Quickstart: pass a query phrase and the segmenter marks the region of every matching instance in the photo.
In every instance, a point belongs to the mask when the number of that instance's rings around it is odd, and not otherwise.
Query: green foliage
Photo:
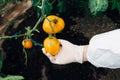
[[[114,9],[117,9],[120,13],[120,0],[110,0],[111,7],[112,11]]]
[[[1,77],[0,75],[0,80],[23,80],[25,79],[21,76],[13,75],[9,75],[5,77]]]
[[[49,0],[33,0],[33,4],[31,5],[35,6],[35,9],[36,7],[38,17],[42,16],[40,15],[43,14],[49,15],[51,13],[52,7],[52,6]]]
[[[57,8],[58,12],[63,13],[61,12],[65,12],[66,8],[65,9],[65,4],[63,0],[33,0],[33,4],[32,5],[36,8],[38,17],[40,17],[42,13],[43,14],[50,15],[53,9],[53,8]],[[54,5],[55,2],[56,3],[58,4],[56,5]],[[59,3],[57,3],[57,2],[58,2]]]
[[[89,7],[92,15],[96,15],[107,10],[108,6],[111,10],[116,9],[120,12],[120,0],[89,0]]]
[[[32,3],[33,6],[42,5],[42,0],[33,0],[33,5]]]
[[[59,13],[60,12],[61,13],[66,11],[66,7],[64,6],[66,6],[64,2],[65,1],[59,1],[57,5]]]
[[[108,0],[89,0],[89,7],[92,15],[97,15],[99,13],[106,11],[106,10],[108,7]]]
[[[45,15],[49,15],[51,12],[53,8],[53,7],[49,0],[44,0],[44,4],[42,10],[43,8],[43,11],[47,14]]]
[[[90,12],[87,10],[89,10],[88,5],[88,0],[71,0],[67,1],[67,0],[64,2],[65,6],[63,7],[66,7],[66,11],[70,11],[72,15],[73,15],[77,16],[75,15],[80,16],[85,15]]]

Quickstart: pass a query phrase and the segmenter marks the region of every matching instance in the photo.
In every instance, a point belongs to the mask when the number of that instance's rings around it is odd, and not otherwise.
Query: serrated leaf
[[[66,7],[64,1],[59,1],[57,5],[59,13],[60,12],[65,12],[66,11]]]

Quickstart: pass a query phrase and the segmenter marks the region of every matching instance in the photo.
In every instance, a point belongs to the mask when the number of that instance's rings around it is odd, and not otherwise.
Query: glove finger
[[[56,64],[55,63],[56,58],[49,53],[46,53],[45,48],[42,48],[42,51],[44,55],[48,57],[48,58],[51,62],[52,63]]]
[[[53,57],[50,53],[46,53],[46,56],[49,57],[53,58],[54,56]]]
[[[46,54],[45,48],[43,48],[41,49],[44,54]]]
[[[49,58],[52,64],[53,62],[55,65],[56,58],[54,57],[49,57]]]
[[[43,54],[47,56],[47,57],[51,57],[51,55],[45,51],[45,48],[42,48],[42,50]]]

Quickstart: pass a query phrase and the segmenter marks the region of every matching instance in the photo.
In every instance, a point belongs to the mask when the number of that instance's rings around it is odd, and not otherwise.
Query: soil
[[[53,64],[48,60],[46,56],[44,56],[41,50],[41,47],[37,46],[35,46],[31,49],[25,51],[27,51],[27,64],[23,64],[25,63],[25,55],[23,51],[23,49],[21,45],[21,42],[23,38],[24,37],[17,39],[9,39],[5,40],[2,46],[6,54],[6,58],[3,63],[2,73],[6,74],[15,75],[21,75],[25,77],[25,80],[119,80],[120,76],[119,78],[120,70],[118,69],[114,69],[116,70],[111,69],[101,68],[97,68],[88,62],[82,63],[84,64],[74,63],[63,65],[57,65]],[[89,39],[90,41],[91,37],[97,34],[112,30],[116,29],[120,27],[120,17],[116,11],[112,11],[111,13],[107,12],[97,17],[87,16],[78,16],[67,14],[63,16],[62,16],[66,23],[65,29],[60,33],[57,34],[57,37],[60,38],[65,39],[75,44],[80,45],[89,44]],[[11,28],[5,33],[11,35],[18,33],[22,33],[26,30],[24,30],[25,26],[34,25],[38,18],[37,17],[35,13],[34,15],[30,16],[24,21],[21,23],[17,29],[13,29]],[[47,36],[47,35],[41,28],[41,23],[40,25],[40,29],[39,27],[40,33],[34,33],[33,39],[41,44],[43,41]],[[113,15],[114,12],[114,17]]]

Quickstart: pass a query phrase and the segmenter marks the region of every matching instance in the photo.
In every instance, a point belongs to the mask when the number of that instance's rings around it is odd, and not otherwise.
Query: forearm
[[[90,40],[89,45],[84,46],[83,57],[83,62],[88,61],[94,65],[94,66],[99,67],[114,68],[120,68],[120,62],[119,64],[120,58],[120,35],[119,37],[120,33],[120,29],[116,30],[115,30],[108,32],[97,35],[96,35]]]

